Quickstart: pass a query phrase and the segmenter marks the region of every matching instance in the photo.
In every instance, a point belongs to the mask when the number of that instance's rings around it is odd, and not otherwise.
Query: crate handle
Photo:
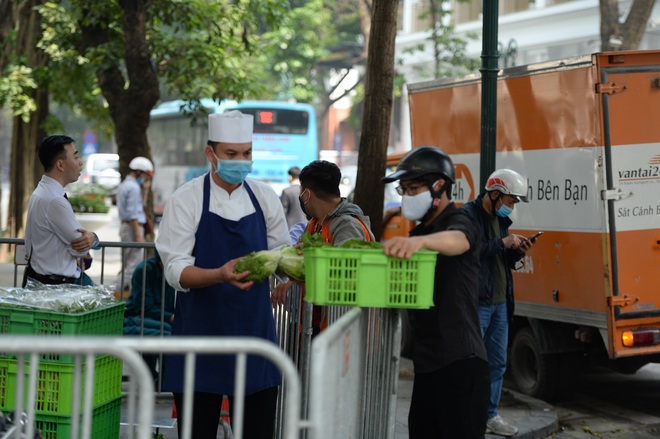
[[[387,263],[386,257],[383,253],[379,252],[375,254],[362,254],[360,260],[361,264],[383,265]]]
[[[27,323],[32,324],[34,321],[34,314],[28,313],[11,313],[10,316],[10,322]]]

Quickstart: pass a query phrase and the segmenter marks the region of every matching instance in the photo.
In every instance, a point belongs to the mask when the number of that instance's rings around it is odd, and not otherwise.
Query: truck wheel
[[[548,401],[552,401],[556,395],[558,380],[558,359],[556,355],[541,354],[537,345],[531,328],[522,328],[516,333],[511,350],[511,365],[513,377],[518,388],[521,392],[530,396]]]

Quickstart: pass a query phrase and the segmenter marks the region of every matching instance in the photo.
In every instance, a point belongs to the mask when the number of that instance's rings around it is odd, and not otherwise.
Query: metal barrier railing
[[[148,250],[156,248],[154,242],[129,242],[107,241],[100,241],[98,245],[92,250],[95,254],[100,251],[100,264],[95,262],[92,269],[86,271],[87,274],[94,273],[91,277],[98,284],[109,285],[113,285],[117,279],[108,281],[105,271],[107,266],[108,250],[119,249],[119,259],[118,268],[124,267],[124,253],[123,249],[134,248],[144,248],[142,262],[148,259]],[[23,270],[26,264],[24,246],[25,242],[24,238],[0,238],[0,245],[7,244],[12,251],[14,261],[13,276],[13,287],[19,287],[22,280]],[[123,290],[118,287],[119,299],[125,300],[126,298]],[[124,274],[122,269],[122,274],[119,278],[121,284],[124,284]],[[143,292],[144,290],[144,281],[145,277],[143,274]]]
[[[359,316],[366,321],[359,328],[361,344],[364,348],[360,351],[362,374],[360,392],[363,396],[359,411],[364,420],[361,438],[393,438],[395,414],[401,332],[399,311],[390,309],[363,309]],[[300,383],[300,401],[298,407],[300,419],[312,419],[310,408],[312,402],[318,405],[312,389],[314,385],[324,388],[322,384],[312,384],[311,363],[326,363],[316,357],[330,354],[312,354],[312,305],[301,298],[303,294],[300,286],[296,284],[289,291],[286,303],[273,309],[278,336],[279,348],[287,355],[298,372]],[[352,308],[343,306],[325,307],[328,328],[313,340],[324,340],[344,326],[345,313],[355,314]],[[102,253],[100,267],[96,267],[97,278],[103,283],[106,261],[106,249],[129,247],[145,248],[144,257],[146,261],[147,250],[154,247],[152,243],[101,242],[97,251]],[[284,437],[285,414],[290,403],[287,378],[283,377],[282,389],[279,394],[276,424],[276,438]],[[149,341],[145,346],[168,339],[163,337],[165,290],[165,282],[163,277],[161,302],[160,337],[126,337],[139,353],[149,353],[141,348],[143,341]],[[0,244],[21,245],[24,240],[15,238],[0,238]],[[344,389],[345,396],[357,392],[357,387],[350,386]],[[146,273],[143,269],[142,291],[145,292]],[[315,434],[315,438],[344,437],[328,435]],[[156,385],[156,391],[161,392],[160,373]],[[338,424],[347,427],[351,425],[343,418]],[[272,277],[271,288],[279,281]],[[306,438],[308,432],[303,430],[300,437]],[[144,306],[141,311],[141,320],[144,321]],[[161,355],[161,365],[163,351],[150,351]],[[14,286],[17,276],[15,267],[14,276]],[[145,334],[143,325],[140,334]],[[142,304],[146,303],[143,295]]]
[[[150,372],[138,353],[185,354],[184,391],[184,405],[181,409],[185,415],[182,427],[182,439],[190,439],[192,430],[192,397],[195,374],[195,360],[197,355],[212,354],[236,354],[237,371],[235,381],[234,438],[242,439],[243,410],[245,394],[244,389],[248,354],[262,356],[279,368],[287,385],[286,403],[283,412],[283,426],[281,439],[298,439],[299,432],[310,425],[300,418],[301,389],[297,371],[291,360],[272,343],[258,339],[243,337],[220,337],[216,338],[202,337],[141,338],[91,337],[76,337],[74,344],[68,336],[57,337],[17,336],[0,336],[0,351],[20,354],[15,407],[20,420],[21,409],[26,408],[25,437],[34,437],[35,403],[37,392],[42,391],[37,385],[39,355],[45,353],[67,353],[76,355],[76,372],[71,395],[74,399],[72,420],[82,419],[81,438],[91,438],[92,397],[94,389],[94,356],[102,354],[112,355],[120,359],[130,368],[128,402],[129,425],[137,425],[138,439],[150,439],[154,405],[154,389]],[[83,355],[86,360],[86,367],[84,401],[80,403],[80,374]],[[27,385],[23,382],[25,363],[24,354],[30,354],[30,370]],[[24,389],[28,390],[27,404],[22,403]],[[71,437],[78,437],[77,422],[71,422],[76,431]],[[135,437],[132,429],[129,438]]]
[[[397,387],[398,383],[400,332],[400,315],[398,310],[388,309],[367,309],[353,308],[313,340],[312,347],[311,387],[309,418],[312,426],[310,430],[312,439],[347,437],[382,439],[394,438]]]

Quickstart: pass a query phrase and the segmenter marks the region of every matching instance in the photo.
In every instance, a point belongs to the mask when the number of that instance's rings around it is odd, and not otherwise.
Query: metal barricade
[[[392,439],[394,434],[399,362],[399,351],[401,332],[400,314],[398,310],[388,309],[367,309],[353,308],[314,339],[312,344],[310,409],[311,439],[327,439],[339,437],[386,439]]]
[[[363,309],[359,316],[366,321],[359,327],[359,338],[353,333],[352,339],[359,340],[363,349],[358,353],[363,356],[359,366],[361,373],[359,380],[364,396],[358,409],[365,420],[360,438],[392,438],[395,424],[395,409],[401,333],[399,311],[390,309]],[[312,353],[312,305],[302,299],[302,289],[297,283],[289,291],[285,305],[273,309],[277,331],[279,347],[291,360],[298,373],[296,377],[300,384],[300,401],[297,405],[300,419],[313,418],[309,406],[321,404],[318,399],[328,383],[319,383],[310,376],[312,362],[318,367],[330,360],[317,360],[317,356],[332,355],[328,353]],[[145,249],[144,261],[147,257],[147,250],[154,247],[154,243],[101,242],[97,251],[101,253],[100,262],[96,260],[93,281],[103,283],[108,259],[112,260],[111,264],[117,264],[118,248],[137,246]],[[328,327],[313,341],[326,344],[327,337],[338,336],[336,331],[342,331],[346,321],[346,314],[354,315],[353,308],[342,306],[324,306]],[[279,394],[276,424],[276,438],[284,437],[285,418],[290,402],[287,377],[283,377],[283,384]],[[164,307],[161,311],[161,337],[126,337],[128,343],[144,346],[170,339],[163,336]],[[336,402],[345,407],[345,398],[357,392],[357,388],[351,385],[344,389]],[[0,238],[0,244],[22,245],[24,240],[15,238]],[[314,438],[337,437],[343,436],[327,436],[322,428],[322,437],[317,429]],[[343,419],[336,424],[347,428],[354,425]],[[156,395],[160,394],[161,383],[159,375],[156,384]],[[16,286],[19,273],[14,265],[14,285]],[[163,284],[161,304],[164,303],[165,288]],[[271,289],[279,282],[273,278],[271,282]],[[324,369],[321,373],[333,374],[332,370]],[[302,430],[301,438],[307,437],[307,431]],[[165,351],[151,350],[161,356]],[[343,361],[344,351],[337,353]],[[141,353],[149,353],[141,349],[135,350]],[[143,275],[143,292],[146,279]],[[141,314],[144,322],[144,307]],[[122,294],[119,299],[125,300]]]
[[[207,354],[235,354],[237,358],[237,370],[235,382],[234,438],[242,439],[243,410],[245,394],[244,390],[248,355],[258,355],[266,358],[279,368],[287,385],[286,402],[283,411],[282,439],[297,439],[301,430],[309,424],[300,418],[301,387],[296,369],[288,357],[272,343],[258,339],[243,337],[228,338],[190,337],[152,338],[76,337],[74,343],[67,337],[0,336],[0,351],[20,354],[15,407],[19,416],[25,406],[28,421],[25,426],[24,437],[34,437],[35,401],[37,392],[42,391],[37,385],[39,355],[43,353],[67,353],[76,355],[76,376],[71,393],[74,399],[71,420],[82,419],[80,434],[83,439],[91,438],[92,397],[94,388],[94,355],[108,354],[121,359],[131,370],[128,395],[128,424],[137,426],[137,439],[150,439],[154,405],[154,389],[150,372],[140,357],[139,353],[185,354],[184,393],[184,407],[180,408],[185,417],[182,427],[182,439],[191,439],[192,399],[196,356]],[[79,401],[82,358],[85,358],[85,376],[84,401]],[[25,366],[25,354],[30,354],[30,370],[27,385],[22,379]],[[70,436],[78,438],[78,422],[71,422],[76,434]],[[23,393],[27,388],[27,405],[23,401]],[[135,437],[131,429],[129,438]]]
[[[100,252],[100,262],[95,259],[91,269],[87,270],[86,272],[96,284],[110,285],[114,284],[116,274],[106,276],[106,270],[108,265],[116,266],[118,272],[124,264],[123,249],[130,248],[143,248],[143,263],[148,257],[148,251],[155,247],[154,242],[130,242],[108,241],[100,241],[98,245],[91,251],[95,257]],[[0,245],[9,245],[14,260],[13,269],[13,281],[12,285],[0,285],[1,286],[11,286],[15,287],[20,286],[22,280],[23,270],[27,263],[24,258],[25,254],[24,243],[24,238],[0,238]],[[118,289],[119,293],[118,297],[121,301],[126,299],[124,292]],[[123,270],[121,280],[123,283]],[[112,258],[112,263],[108,262]]]

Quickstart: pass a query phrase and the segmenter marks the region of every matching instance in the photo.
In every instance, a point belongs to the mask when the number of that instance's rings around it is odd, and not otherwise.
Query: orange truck
[[[568,395],[583,366],[604,365],[630,374],[645,364],[660,360],[660,51],[633,51],[595,54],[551,62],[510,68],[499,72],[497,92],[496,168],[512,168],[527,177],[529,204],[519,204],[514,211],[512,232],[527,236],[539,231],[545,232],[524,259],[524,265],[514,273],[516,312],[510,331],[510,370],[521,392],[551,401]],[[434,145],[452,156],[458,177],[452,193],[455,201],[463,204],[479,195],[481,83],[479,75],[459,79],[433,81],[408,85],[413,146]],[[384,232],[384,237],[409,228],[400,222]]]

